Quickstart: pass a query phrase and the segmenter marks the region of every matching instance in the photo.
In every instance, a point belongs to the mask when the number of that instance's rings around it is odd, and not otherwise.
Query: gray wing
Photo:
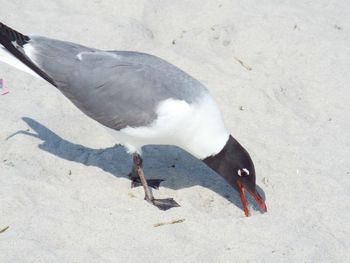
[[[144,53],[121,51],[102,51],[67,42],[38,37],[31,37],[32,41],[30,43],[35,49],[35,63],[55,81],[59,90],[87,115],[106,126],[118,130],[127,126],[136,127],[148,125],[156,118],[156,108],[161,101],[171,98],[183,100],[190,103],[195,101],[206,88],[199,82],[173,65],[159,58]]]

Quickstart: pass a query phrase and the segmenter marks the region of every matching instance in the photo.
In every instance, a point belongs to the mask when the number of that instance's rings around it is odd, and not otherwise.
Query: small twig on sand
[[[9,227],[10,226],[6,226],[6,227],[0,230],[0,233],[2,233],[6,231]]]
[[[157,227],[165,225],[174,224],[181,223],[185,221],[185,219],[176,219],[178,220],[174,220],[167,222],[161,222],[153,225],[153,227]]]
[[[245,63],[241,60],[235,57],[236,60],[245,68],[249,71],[253,70],[252,69],[252,67]]]

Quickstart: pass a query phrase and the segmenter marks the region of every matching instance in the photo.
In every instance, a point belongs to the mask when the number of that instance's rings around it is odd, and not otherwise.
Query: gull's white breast
[[[127,127],[119,131],[108,129],[120,144],[124,145],[130,153],[136,152],[141,153],[141,147],[149,144],[160,145],[175,145],[185,150],[200,159],[216,154],[224,147],[230,135],[225,128],[221,114],[215,102],[207,92],[203,92],[199,99],[196,102],[188,103],[182,100],[167,99],[159,103],[157,107],[157,118],[149,125],[145,127]]]

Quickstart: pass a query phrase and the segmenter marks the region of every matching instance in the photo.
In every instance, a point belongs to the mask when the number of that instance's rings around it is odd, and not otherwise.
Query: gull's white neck
[[[221,113],[212,97],[207,93],[202,96],[198,102],[190,106],[191,110],[186,119],[182,129],[182,135],[187,137],[182,141],[182,145],[177,145],[190,153],[199,159],[203,159],[218,153],[223,149],[229,138],[229,134],[225,127]]]

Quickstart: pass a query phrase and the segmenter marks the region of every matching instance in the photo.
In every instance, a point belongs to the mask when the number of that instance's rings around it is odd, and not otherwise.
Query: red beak
[[[248,210],[246,198],[244,194],[244,186],[239,182],[238,181],[238,185],[240,197],[245,215],[246,216],[248,217],[249,215],[249,210]],[[254,199],[259,206],[263,212],[267,212],[267,208],[265,203],[261,196],[259,195],[257,191],[254,192],[247,190]]]

